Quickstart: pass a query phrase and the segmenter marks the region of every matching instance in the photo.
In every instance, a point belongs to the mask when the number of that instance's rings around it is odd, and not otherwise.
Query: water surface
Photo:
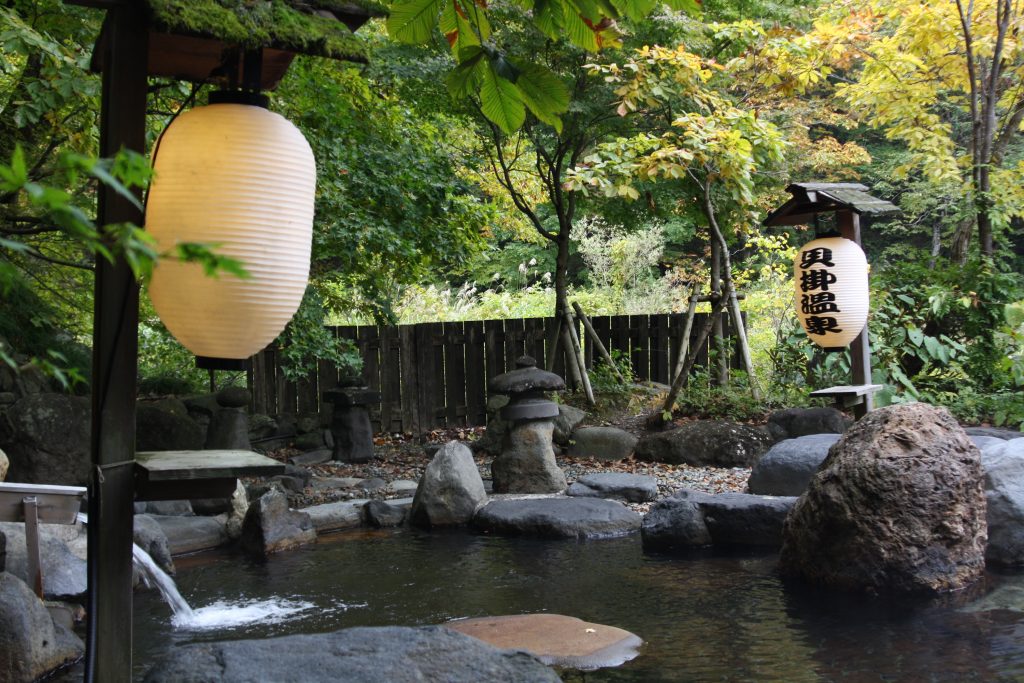
[[[269,620],[231,628],[200,630],[172,627],[170,608],[152,591],[135,595],[134,659],[138,679],[161,653],[181,643],[328,631],[353,626],[438,624],[453,618],[541,612],[559,613],[627,629],[647,641],[638,658],[618,668],[566,674],[566,679],[595,682],[720,681],[1024,681],[1024,580],[1014,577],[988,577],[987,596],[975,595],[937,602],[907,602],[809,591],[784,584],[776,574],[777,556],[683,558],[643,554],[638,537],[590,542],[514,539],[458,533],[404,531],[357,531],[259,562],[228,554],[179,559],[177,581],[182,594],[197,611],[215,605],[273,601],[305,607]]]

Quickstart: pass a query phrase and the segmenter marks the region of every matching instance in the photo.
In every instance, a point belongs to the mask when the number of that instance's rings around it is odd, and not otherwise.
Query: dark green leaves
[[[386,24],[389,35],[402,42],[411,43],[426,43],[430,38],[434,28],[437,24],[442,5],[442,0],[402,0],[392,4]]]

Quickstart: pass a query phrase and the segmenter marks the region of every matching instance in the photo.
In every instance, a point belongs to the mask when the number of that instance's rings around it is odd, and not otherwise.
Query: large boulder
[[[648,435],[641,439],[635,448],[635,458],[642,461],[701,466],[728,467],[751,467],[773,442],[765,431],[745,424],[714,420],[716,421],[694,421],[672,430]]]
[[[684,488],[669,497],[658,501],[644,517],[641,531],[644,548],[662,550],[689,549],[712,545],[733,548],[778,548],[782,542],[782,530],[786,517],[796,502],[796,497],[765,496],[739,493],[708,494]]]
[[[754,465],[748,483],[749,492],[753,494],[784,496],[799,496],[804,492],[817,469],[827,456],[830,448],[840,439],[840,434],[814,434],[781,441],[772,446]]]
[[[12,683],[30,683],[64,665],[80,658],[84,650],[83,642],[73,633],[62,625],[54,621],[46,607],[22,580],[10,573],[0,571],[0,680]]]
[[[615,500],[591,498],[535,497],[531,498],[492,500],[479,511],[473,521],[474,526],[483,531],[497,534],[565,538],[590,539],[623,536],[640,530],[641,516]]]
[[[3,450],[0,450],[0,482],[4,481],[6,477],[9,467],[9,460]]]
[[[476,512],[487,500],[483,482],[469,448],[462,443],[452,441],[440,447],[427,467],[416,491],[409,517],[411,524],[424,527],[461,525],[468,523]]]
[[[639,440],[634,434],[618,428],[597,426],[599,427],[584,427],[576,429],[572,435],[572,441],[568,451],[569,456],[580,458],[589,458],[601,461],[615,461],[627,458],[632,454]]]
[[[86,485],[89,479],[90,457],[90,402],[88,398],[55,393],[45,393],[25,396],[9,407],[0,419],[0,446],[11,460],[7,480],[12,482],[69,485]]]
[[[947,410],[918,403],[891,406],[871,412],[854,425],[831,450],[829,455],[786,520],[781,558],[782,572],[816,583],[843,589],[902,592],[943,592],[965,587],[983,575],[986,537],[985,504],[980,453]]]
[[[160,526],[167,539],[170,555],[183,555],[216,548],[227,544],[230,539],[227,530],[227,515],[221,515],[214,517],[190,516],[165,516],[149,515]]]
[[[991,563],[1004,566],[1024,566],[1024,438],[1002,441],[1002,445],[986,449],[981,456],[984,473],[987,514],[988,544],[986,550],[986,560]]]
[[[574,432],[577,428],[587,417],[587,413],[582,410],[566,404],[558,404],[559,414],[553,420],[554,424],[553,437],[554,442],[562,446],[568,446]]]
[[[39,546],[44,595],[48,599],[61,599],[80,600],[87,592],[86,531],[83,525],[66,525],[40,524],[39,529]],[[6,536],[6,570],[24,581],[28,581],[27,553],[23,523],[3,522],[0,526],[0,532]]]
[[[205,447],[209,449],[244,450],[251,450],[249,435],[249,418],[246,411],[252,395],[245,387],[228,387],[215,394],[220,409],[213,414],[206,432]]]
[[[193,643],[176,647],[171,653],[152,667],[144,679],[146,683],[245,683],[257,681],[302,681],[306,683],[422,683],[428,681],[443,681],[447,683],[561,683],[559,676],[533,656],[521,651],[500,650],[481,641],[442,627],[361,627],[320,634],[306,634],[267,639]]]
[[[619,498],[629,502],[646,502],[656,500],[658,493],[658,479],[653,476],[624,473],[606,472],[604,473],[594,473],[582,476],[567,489],[566,495],[581,497]]]
[[[137,407],[136,416],[136,446],[138,451],[156,451],[199,450],[204,447],[205,431],[199,424],[189,417],[163,410],[158,406],[142,404]]]
[[[286,494],[277,487],[272,487],[269,491],[251,504],[242,524],[240,540],[243,550],[252,555],[260,557],[315,542],[316,532],[310,516],[304,512],[289,510]]]
[[[790,408],[773,412],[768,419],[767,429],[772,438],[777,441],[796,438],[807,435],[833,433],[840,434],[846,431],[850,424],[850,420],[839,411],[830,407],[817,407],[813,408]]]
[[[175,573],[169,541],[163,529],[153,517],[145,514],[136,514],[133,521],[133,538],[135,545],[148,554],[161,569],[170,575]]]

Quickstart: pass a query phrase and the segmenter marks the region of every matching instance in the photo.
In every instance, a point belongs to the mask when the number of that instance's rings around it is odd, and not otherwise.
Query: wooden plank
[[[419,412],[419,395],[417,365],[417,350],[416,325],[405,325],[398,328],[400,347],[401,396],[402,432],[418,434],[422,431],[422,423]]]
[[[437,392],[437,384],[443,385],[443,363],[440,368],[435,366],[433,335],[435,323],[422,323],[414,326],[416,343],[416,356],[415,371],[417,375],[417,395],[418,411],[420,419],[420,429],[417,433],[421,434],[438,426],[437,409],[443,407],[443,399],[439,406],[435,399]]]
[[[363,364],[361,376],[363,381],[368,388],[374,391],[380,391],[380,343],[379,328],[375,325],[363,325],[358,327],[357,337]],[[376,403],[368,406],[371,423],[374,431],[380,431],[380,405]]]
[[[620,352],[620,357],[627,359],[632,363],[633,359],[631,354],[630,343],[629,316],[612,316],[610,320],[611,330],[611,342],[614,348]]]
[[[135,460],[136,467],[147,481],[153,482],[158,481],[235,478],[243,476],[266,476],[283,473],[285,468],[284,464],[255,452],[243,450],[193,450],[189,451],[152,451],[136,453]]]
[[[504,320],[505,338],[505,366],[507,372],[516,368],[516,360],[525,354],[525,321],[521,319]]]
[[[713,345],[713,338],[710,334],[705,343],[700,345],[694,364],[694,369],[709,369],[709,350],[712,343]],[[710,314],[708,313],[697,313],[695,316],[693,326],[691,330],[690,340],[691,348],[696,344],[700,331],[703,327],[705,320]],[[709,372],[709,376],[715,374]]]
[[[634,359],[634,372],[637,379],[647,380],[651,377],[650,364],[650,331],[648,315],[631,316],[631,330],[634,334],[631,340],[634,345],[632,355]]]
[[[442,346],[444,365],[445,418],[448,427],[463,426],[467,425],[466,374],[465,352],[466,340],[463,322],[444,322],[443,327]]]
[[[486,320],[484,322],[486,382],[488,383],[496,376],[505,372],[505,348],[504,327],[501,320]]]
[[[669,373],[680,363],[679,355],[685,328],[685,315],[681,313],[673,313],[668,316],[669,340]]]
[[[472,426],[485,426],[487,417],[486,410],[487,393],[486,388],[486,372],[484,338],[484,326],[482,321],[468,321],[464,324],[465,346],[465,369],[467,412],[467,425]]]
[[[554,317],[548,317],[544,319],[545,341],[546,345],[545,350],[545,360],[550,352],[546,344],[554,343],[558,343],[554,336],[556,328],[558,327],[558,319]],[[551,368],[545,368],[555,374],[565,378],[566,372],[564,349],[560,349],[558,353],[556,354]]]
[[[669,319],[667,314],[658,314],[649,316],[649,322],[651,370],[649,379],[654,382],[669,383]]]
[[[378,329],[380,350],[380,388],[381,398],[379,424],[379,431],[394,433],[402,431],[401,391],[401,373],[400,369],[401,359],[398,328],[393,326],[382,326]]]
[[[543,318],[529,318],[524,320],[524,353],[534,358],[537,362],[538,366],[542,366],[546,361],[546,352],[545,343],[546,339],[545,326],[545,322]]]

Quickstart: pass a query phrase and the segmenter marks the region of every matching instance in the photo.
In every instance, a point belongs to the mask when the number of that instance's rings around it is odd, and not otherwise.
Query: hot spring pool
[[[1024,576],[988,576],[984,590],[942,601],[913,602],[815,592],[783,584],[775,572],[777,556],[738,556],[691,559],[643,554],[639,537],[580,543],[403,530],[353,532],[258,562],[227,554],[178,559],[177,584],[193,608],[271,601],[283,602],[281,613],[270,612],[255,624],[210,630],[175,629],[169,608],[153,590],[135,595],[134,660],[138,680],[158,656],[181,643],[328,631],[351,626],[437,624],[453,618],[536,612],[560,613],[627,629],[647,641],[638,658],[618,668],[565,674],[566,680],[639,682],[670,681],[1024,681]]]

